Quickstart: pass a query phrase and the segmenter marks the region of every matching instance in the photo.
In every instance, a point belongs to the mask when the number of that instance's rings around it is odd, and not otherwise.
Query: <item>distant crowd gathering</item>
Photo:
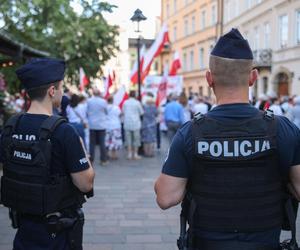
[[[135,91],[130,91],[129,95],[129,99],[124,102],[122,108],[114,104],[113,95],[106,99],[103,97],[100,90],[95,88],[88,94],[74,94],[66,87],[60,110],[54,110],[54,113],[64,116],[73,126],[83,140],[92,161],[94,160],[96,144],[100,146],[100,163],[105,166],[109,160],[114,160],[118,159],[119,155],[118,151],[125,146],[127,150],[127,159],[132,159],[137,160],[141,158],[140,154],[146,157],[154,157],[156,149],[160,149],[161,139],[161,132],[166,133],[170,143],[179,126],[192,119],[194,114],[201,112],[203,115],[216,106],[213,99],[192,92],[188,97],[183,93],[179,95],[175,94],[168,95],[166,104],[161,107],[157,108],[155,98],[152,93],[145,94],[140,102]],[[275,93],[261,94],[251,102],[255,107],[261,110],[271,109],[275,115],[284,115],[300,129],[300,96],[284,97],[279,98]],[[6,105],[16,113],[20,112],[26,108],[25,95],[17,93],[6,98]]]

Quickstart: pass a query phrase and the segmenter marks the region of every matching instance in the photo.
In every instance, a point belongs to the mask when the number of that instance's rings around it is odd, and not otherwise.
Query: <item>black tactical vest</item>
[[[224,123],[205,116],[199,117],[193,121],[192,131],[194,140],[194,157],[191,176],[188,185],[188,191],[192,198],[189,223],[191,228],[196,228],[207,231],[228,232],[253,232],[262,231],[281,226],[283,211],[283,190],[282,179],[279,168],[279,161],[276,142],[276,120],[274,116],[266,113],[259,113],[256,117],[239,122]]]
[[[17,115],[10,118],[5,125],[2,135],[2,145],[4,152],[3,175],[1,179],[1,201],[3,205],[23,214],[28,214],[41,216],[75,206],[81,206],[84,201],[84,197],[72,182],[70,176],[63,176],[52,173],[51,166],[52,149],[51,136],[55,129],[62,123],[66,121],[64,118],[57,116],[52,116],[46,119],[41,125],[38,139],[34,141],[28,141],[16,139],[12,136],[15,132],[22,115]]]

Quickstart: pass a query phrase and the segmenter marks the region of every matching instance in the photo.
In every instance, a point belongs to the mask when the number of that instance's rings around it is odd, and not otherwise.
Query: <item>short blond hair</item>
[[[210,55],[209,66],[211,73],[212,73],[213,81],[217,84],[230,87],[235,86],[248,84],[249,79],[249,75],[253,67],[253,60],[245,59],[236,59],[224,58],[212,55]]]

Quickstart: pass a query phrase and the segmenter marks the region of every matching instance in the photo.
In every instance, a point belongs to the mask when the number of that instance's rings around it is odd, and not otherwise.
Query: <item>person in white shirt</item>
[[[88,125],[87,108],[87,104],[86,97],[84,95],[80,95],[79,98],[79,103],[76,109],[78,113],[82,120],[84,126],[85,140],[86,149],[89,154],[89,129]]]
[[[136,92],[134,91],[130,91],[129,96],[130,98],[124,102],[123,108],[124,120],[125,139],[125,143],[127,147],[128,154],[127,159],[139,159],[142,157],[138,156],[138,148],[140,147],[141,143],[140,133],[141,125],[141,119],[140,117],[142,116],[144,112],[141,103],[137,100],[136,99]]]
[[[105,166],[108,162],[107,157],[107,153],[105,143],[106,128],[107,112],[107,101],[102,98],[99,90],[95,88],[93,91],[93,96],[87,100],[87,114],[88,122],[90,133],[90,153],[91,161],[94,162],[95,150],[96,142],[99,141],[100,147],[100,164]]]
[[[196,105],[195,103],[193,113],[196,114],[200,112],[202,114],[206,114],[208,111],[208,105],[203,101],[205,100],[201,97],[198,97],[196,100]]]
[[[70,103],[66,109],[66,115],[70,124],[75,128],[79,136],[82,138],[83,142],[85,142],[84,126],[84,122],[82,117],[80,116],[78,108],[79,100],[80,100],[78,95],[74,94],[71,96]]]
[[[279,100],[278,98],[272,98],[271,101],[272,103],[270,107],[268,108],[274,112],[274,115],[283,115],[283,111],[280,105]]]
[[[107,109],[108,111],[107,120],[106,139],[105,143],[108,150],[108,155],[110,159],[114,160],[118,159],[118,157],[117,152],[121,149],[122,145],[121,123],[120,117],[121,113],[121,112],[120,108],[116,105],[113,104],[113,97],[111,96],[107,99],[108,103]]]

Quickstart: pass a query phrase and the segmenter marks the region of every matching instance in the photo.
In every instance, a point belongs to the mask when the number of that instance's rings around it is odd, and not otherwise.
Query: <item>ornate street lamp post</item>
[[[141,102],[141,80],[140,63],[140,38],[139,34],[138,34],[137,43],[137,62],[138,70],[138,98]],[[140,21],[143,21],[147,19],[143,14],[141,10],[140,9],[136,9],[133,16],[132,16],[130,20],[137,23],[137,30],[135,30],[135,32],[140,33],[139,26]]]

